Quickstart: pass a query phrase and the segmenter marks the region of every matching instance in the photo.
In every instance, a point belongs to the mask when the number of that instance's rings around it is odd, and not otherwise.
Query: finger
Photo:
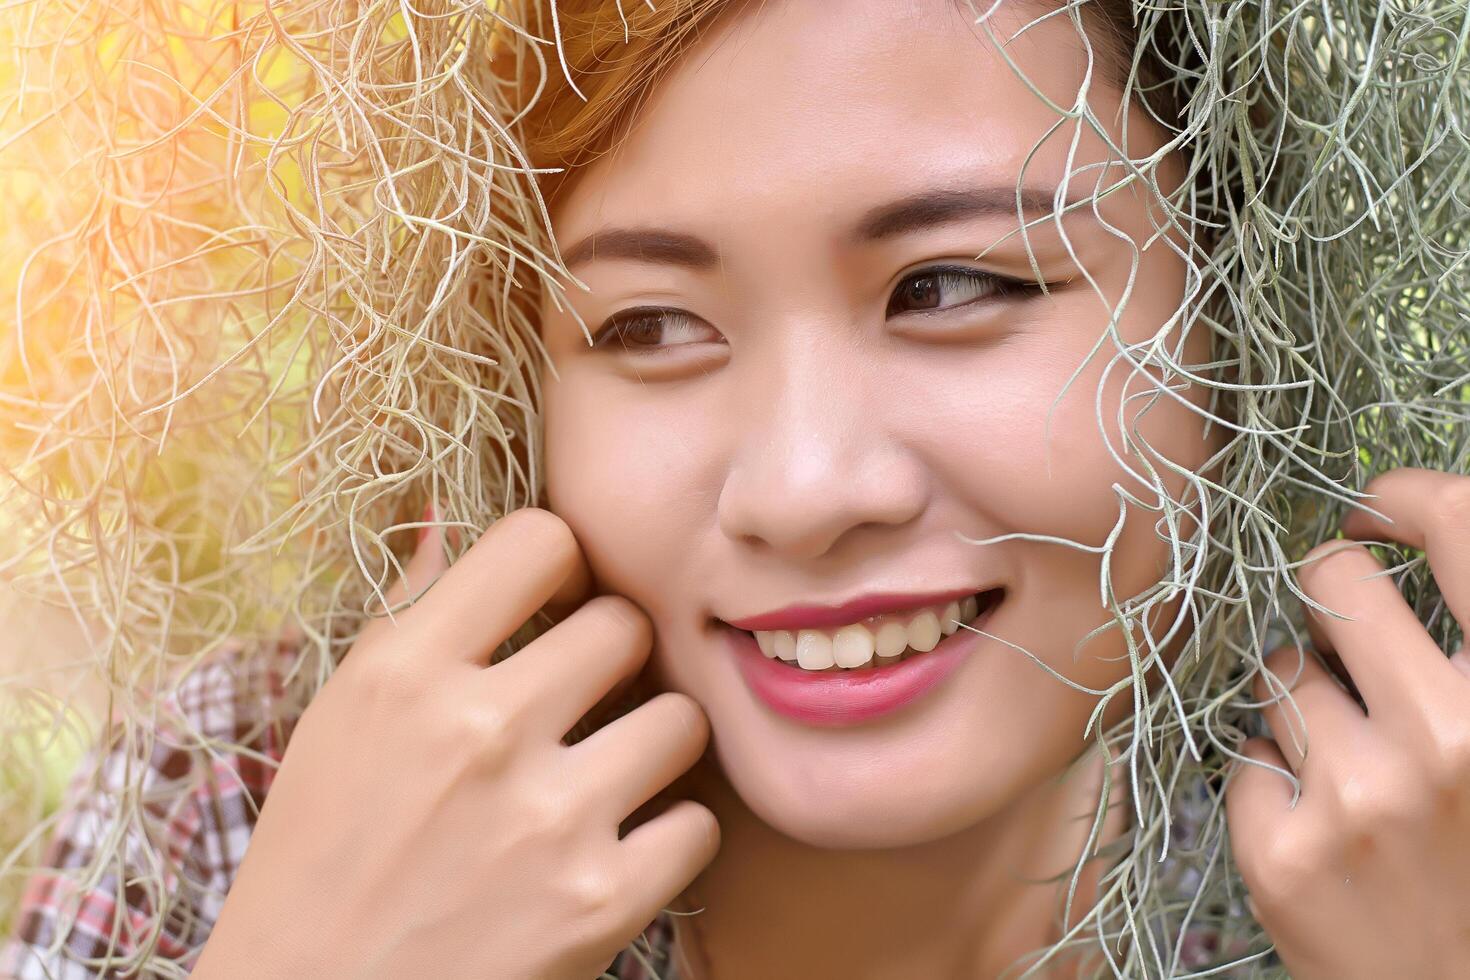
[[[1334,649],[1330,638],[1317,617],[1305,616],[1305,623],[1311,643],[1311,648],[1319,659],[1359,705],[1365,707],[1362,696],[1350,672],[1341,657]]]
[[[569,746],[574,745],[588,737],[604,725],[615,719],[608,716],[615,714],[617,708],[630,698],[630,690],[635,680],[635,677],[622,677],[564,734],[562,741]]]
[[[599,799],[605,799],[619,824],[690,768],[704,752],[709,740],[709,722],[702,708],[693,699],[679,692],[665,692],[611,723],[569,748],[574,764],[583,767],[588,779],[595,780],[603,787]]]
[[[1330,638],[1318,617],[1306,616],[1305,623],[1312,647],[1335,674],[1356,693],[1356,688],[1344,662],[1334,648]]]
[[[1470,477],[1426,469],[1402,467],[1377,475],[1363,490],[1378,497],[1364,502],[1384,515],[1387,521],[1355,508],[1349,511],[1341,525],[1345,535],[1361,539],[1395,541],[1424,551],[1433,575],[1453,616],[1462,627],[1470,623]]]
[[[645,660],[643,666],[633,675],[620,677],[592,708],[588,710],[568,732],[562,741],[571,746],[588,737],[603,726],[648,701],[655,693],[649,671],[650,661]]]
[[[1340,656],[1334,651],[1326,634],[1316,627],[1314,618],[1308,617],[1314,628],[1310,631],[1314,637],[1311,649],[1318,662],[1326,668],[1334,681],[1341,687],[1361,710],[1366,711],[1366,706],[1349,671]]]
[[[1312,782],[1305,771],[1309,763],[1315,763],[1335,746],[1351,744],[1355,730],[1367,720],[1363,712],[1325,667],[1318,662],[1313,653],[1294,646],[1285,646],[1273,651],[1265,659],[1265,671],[1257,674],[1255,681],[1255,699],[1264,705],[1262,712],[1279,751],[1291,769],[1302,777],[1305,786]]]
[[[572,571],[547,601],[544,608],[548,615],[558,621],[564,618],[585,602],[592,597],[592,582],[590,570],[585,560],[575,563]]]
[[[417,543],[414,551],[385,594],[385,609],[382,615],[375,616],[359,635],[363,637],[392,630],[401,616],[408,600],[417,601],[444,572],[449,566],[443,526],[436,526],[433,504],[428,504],[415,527],[417,531]]]
[[[1249,738],[1240,749],[1249,762],[1238,762],[1225,789],[1226,814],[1229,837],[1236,861],[1249,890],[1257,891],[1261,883],[1253,879],[1268,845],[1281,830],[1283,823],[1291,817],[1294,792],[1287,763],[1276,743],[1264,738]]]
[[[717,855],[720,845],[720,826],[712,811],[698,801],[678,800],[664,812],[635,827],[619,843],[623,856],[622,878],[630,898],[632,928],[636,929],[655,918],[660,911],[683,892]]]
[[[1414,718],[1458,685],[1460,678],[1381,565],[1360,543],[1338,539],[1320,543],[1304,557],[1297,578],[1309,601],[1306,616],[1321,629],[1314,632],[1328,648],[1342,658],[1371,716],[1405,715]]]
[[[564,520],[540,508],[521,508],[498,519],[448,570],[414,608],[413,615],[427,647],[448,658],[488,665],[491,654],[556,593],[590,576],[580,547]]]
[[[652,624],[642,610],[622,596],[606,595],[595,597],[569,617],[514,654],[490,667],[483,676],[489,691],[515,716],[526,719],[526,723],[559,739],[604,698],[619,680],[635,676],[648,661],[652,642]]]

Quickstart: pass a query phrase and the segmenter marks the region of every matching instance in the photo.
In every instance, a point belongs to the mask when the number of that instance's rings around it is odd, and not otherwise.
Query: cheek
[[[1106,450],[1096,417],[1095,394],[1102,368],[1100,356],[1087,365],[1059,400],[1063,387],[1086,355],[1086,347],[1065,343],[1049,328],[1046,333],[1014,336],[995,349],[935,362],[936,378],[917,389],[927,393],[924,404],[911,406],[910,430],[912,443],[923,448],[932,469],[941,474],[954,496],[964,501],[986,523],[1000,530],[1053,534],[1097,545],[1117,518],[1117,503],[1110,485],[1124,475]],[[1116,408],[1116,393],[1104,392],[1104,419]],[[1116,442],[1116,423],[1108,419],[1108,436]]]
[[[681,596],[676,586],[688,565],[700,526],[699,511],[705,499],[685,434],[672,428],[651,408],[641,415],[638,402],[610,388],[606,379],[579,376],[573,371],[563,371],[562,381],[546,381],[544,404],[545,469],[548,506],[572,528],[602,589],[629,597],[658,620],[663,605],[674,605]]]
[[[1149,471],[1131,451],[1145,445],[1144,458],[1161,474],[1165,488],[1176,501],[1192,497],[1186,479],[1161,465],[1159,455],[1188,471],[1198,471],[1220,440],[1205,437],[1203,417],[1157,387],[1157,368],[1145,376],[1121,359],[1107,366],[1116,350],[1110,340],[1088,359],[1096,334],[1075,324],[1051,322],[1034,334],[1017,335],[993,350],[936,363],[931,383],[915,388],[928,394],[911,408],[910,431],[914,444],[923,447],[930,467],[974,516],[975,538],[1018,532],[1054,536],[1094,547],[1103,546],[1119,520],[1124,499],[1114,485],[1145,503],[1158,500]],[[1110,569],[1114,591],[1125,596],[1147,589],[1167,571],[1170,549],[1154,530],[1159,512],[1128,501],[1123,530],[1113,553]],[[1096,609],[1100,555],[1062,546],[1012,540],[1001,543],[1019,567],[1036,569],[1052,587],[1060,580],[1089,590]],[[1185,397],[1204,405],[1208,391],[1196,385]],[[1185,538],[1194,528],[1185,518],[1179,532]]]

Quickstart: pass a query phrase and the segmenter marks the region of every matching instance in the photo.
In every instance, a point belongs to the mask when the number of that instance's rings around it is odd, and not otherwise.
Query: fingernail
[[[433,528],[431,523],[434,519],[435,511],[432,501],[425,506],[421,519],[423,526],[419,529],[417,543],[421,547],[427,539]]]

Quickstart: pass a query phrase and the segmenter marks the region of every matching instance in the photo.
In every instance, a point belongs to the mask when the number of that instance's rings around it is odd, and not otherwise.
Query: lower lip
[[[943,638],[932,650],[908,657],[899,663],[870,669],[834,672],[812,672],[789,666],[778,659],[766,657],[751,634],[723,625],[743,678],[752,692],[776,712],[811,726],[842,726],[858,724],[887,714],[921,698],[952,674],[981,640],[981,635],[963,627]],[[967,625],[980,630],[1001,603],[997,601]]]

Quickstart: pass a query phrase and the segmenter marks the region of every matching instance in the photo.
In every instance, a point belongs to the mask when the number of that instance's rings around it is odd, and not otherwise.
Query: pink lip
[[[752,635],[733,629],[724,629],[742,675],[751,691],[776,712],[804,723],[819,726],[841,726],[857,724],[886,714],[920,698],[950,676],[984,637],[969,629],[962,628],[942,639],[935,648],[892,665],[859,671],[809,672],[788,666],[779,660],[765,657]],[[968,625],[980,630],[1001,602],[994,602]]]
[[[964,598],[979,593],[981,589],[970,588],[923,594],[880,593],[862,596],[838,605],[794,605],[770,612],[727,622],[737,629],[746,631],[833,627],[843,625],[886,613],[904,611]]]

